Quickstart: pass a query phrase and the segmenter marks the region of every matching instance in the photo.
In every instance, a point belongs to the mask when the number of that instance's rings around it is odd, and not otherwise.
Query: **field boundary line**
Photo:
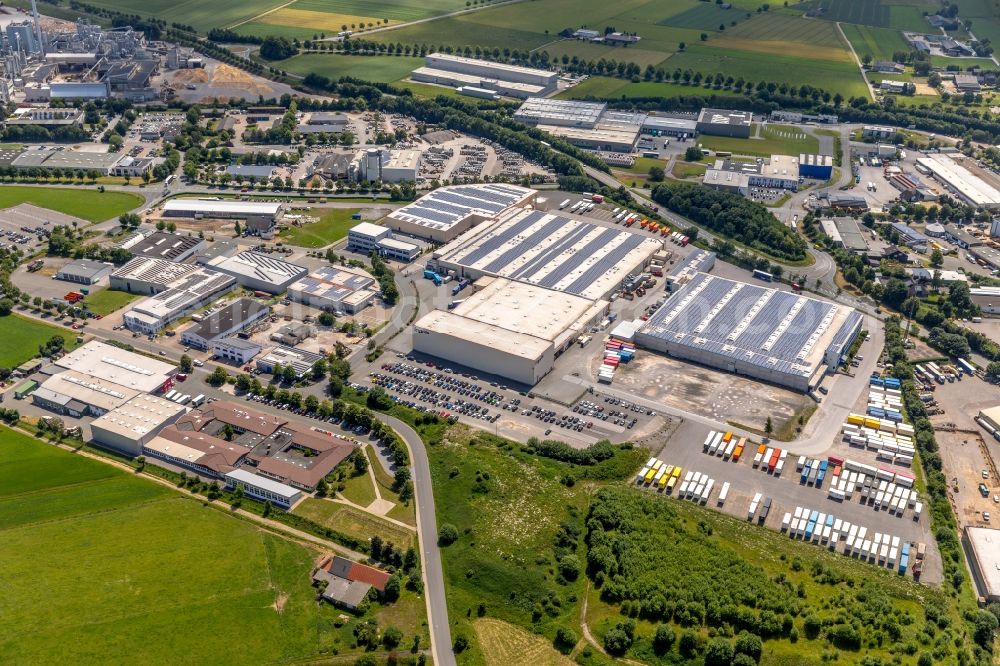
[[[841,24],[838,20],[835,25],[840,36],[847,45],[853,57],[868,91],[870,100],[875,100],[875,95],[874,90],[872,85],[865,73],[863,65],[856,52],[852,44],[843,31]]]
[[[298,0],[290,0],[290,1],[249,18],[238,22],[226,27],[229,30],[236,28],[259,19],[260,18],[285,8],[295,3]]]
[[[115,507],[98,510],[89,510],[79,513],[43,520],[33,521],[5,527],[0,527],[0,532],[10,531],[28,527],[33,527],[50,524],[79,519],[83,516],[97,516],[105,514],[130,510],[135,507],[145,507],[146,505],[175,500],[182,498],[165,496],[164,497],[149,499],[138,502],[134,502],[124,506]]]

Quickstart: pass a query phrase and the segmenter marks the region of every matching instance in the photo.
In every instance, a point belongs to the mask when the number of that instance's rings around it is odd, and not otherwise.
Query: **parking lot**
[[[903,541],[926,544],[927,552],[922,581],[934,584],[941,581],[941,557],[931,535],[929,518],[926,512],[917,520],[913,520],[913,510],[907,510],[899,517],[862,501],[861,493],[855,492],[851,500],[840,501],[829,498],[828,481],[818,486],[803,483],[795,468],[798,457],[794,451],[794,444],[790,444],[785,467],[781,475],[768,472],[765,465],[754,469],[753,458],[759,443],[748,440],[745,454],[737,462],[703,452],[703,443],[712,429],[686,420],[659,450],[653,449],[650,453],[669,465],[680,465],[684,471],[690,470],[706,474],[715,481],[713,492],[706,505],[746,521],[749,506],[756,493],[772,501],[771,508],[763,525],[778,531],[785,512],[794,512],[798,506],[819,511],[867,528],[870,533],[878,532],[897,536]],[[725,482],[731,483],[727,499],[722,507],[717,506],[719,493]],[[783,442],[770,442],[768,446],[784,448]],[[862,454],[854,453],[851,458],[865,461]],[[842,552],[842,543],[837,552]]]

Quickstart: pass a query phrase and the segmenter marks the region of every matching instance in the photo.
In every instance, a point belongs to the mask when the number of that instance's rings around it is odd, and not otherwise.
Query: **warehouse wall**
[[[540,359],[532,360],[505,353],[490,346],[488,339],[481,343],[441,333],[423,331],[415,328],[413,338],[414,350],[465,366],[473,367],[482,372],[499,375],[526,385],[534,385],[552,369],[554,361],[554,353],[551,346]]]

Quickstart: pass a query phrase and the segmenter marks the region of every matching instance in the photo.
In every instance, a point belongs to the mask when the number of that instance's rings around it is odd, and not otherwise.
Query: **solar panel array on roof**
[[[389,217],[438,230],[445,230],[472,214],[488,216],[495,215],[524,199],[532,193],[530,189],[501,184],[478,184],[446,187],[434,190],[413,203],[393,212]]]
[[[816,347],[836,322],[840,306],[797,294],[735,281],[699,273],[672,295],[662,307],[653,314],[640,331],[639,338],[646,336],[684,347],[701,350],[743,363],[790,375],[810,377],[817,364]],[[852,310],[840,324],[828,346],[848,338],[861,316]]]
[[[439,262],[447,268],[457,267],[463,274],[478,273],[495,275],[590,298],[602,298],[619,286],[629,273],[640,269],[651,254],[663,247],[661,242],[626,230],[599,225],[546,212],[525,210],[515,213],[472,234],[459,238],[438,253]]]

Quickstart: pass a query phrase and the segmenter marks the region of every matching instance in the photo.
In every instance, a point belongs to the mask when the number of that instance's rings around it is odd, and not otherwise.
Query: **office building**
[[[390,228],[366,222],[362,222],[348,230],[348,250],[366,255],[376,252],[382,257],[406,263],[412,261],[422,253],[420,247],[412,243],[393,238]]]

